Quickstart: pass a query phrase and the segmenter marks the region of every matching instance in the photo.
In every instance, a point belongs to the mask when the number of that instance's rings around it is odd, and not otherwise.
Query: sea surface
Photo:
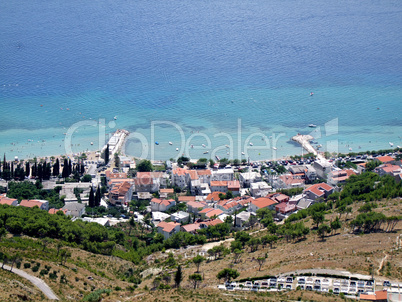
[[[99,150],[115,129],[127,129],[131,133],[124,150],[127,155],[165,160],[185,154],[193,158],[208,157],[246,158],[252,160],[279,158],[304,152],[289,139],[298,133],[313,133],[323,150],[345,152],[384,149],[402,144],[402,4],[401,0],[335,1],[305,0],[224,0],[170,0],[57,1],[22,0],[0,2],[0,154],[5,153],[7,159],[73,153],[89,150]]]

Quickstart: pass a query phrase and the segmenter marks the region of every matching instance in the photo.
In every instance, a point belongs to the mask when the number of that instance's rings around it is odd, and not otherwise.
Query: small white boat
[[[217,161],[220,161],[220,157],[216,155],[215,157]]]
[[[205,148],[207,146],[205,144],[201,144],[203,145],[201,146]]]
[[[310,92],[310,96],[313,96],[315,94],[312,92]]]
[[[227,156],[228,155],[231,153],[227,152]]]
[[[225,145],[226,148],[229,148],[229,145]]]
[[[308,127],[312,128],[316,128],[318,126],[314,124],[309,124]]]
[[[93,145],[93,142],[89,143],[92,145]]]
[[[245,155],[245,152],[241,152],[242,155]]]
[[[173,143],[169,141],[169,145],[172,145]]]
[[[176,148],[176,151],[179,151],[179,148]]]
[[[349,148],[349,151],[352,151],[352,148]]]
[[[389,142],[389,145],[392,147],[395,145],[391,142]]]
[[[251,142],[248,144],[251,146],[253,146],[253,143]]]
[[[209,152],[210,151],[207,151],[203,152],[203,154],[208,154]]]
[[[114,116],[114,120],[117,120],[117,116]]]
[[[277,147],[272,147],[273,150],[277,150]]]

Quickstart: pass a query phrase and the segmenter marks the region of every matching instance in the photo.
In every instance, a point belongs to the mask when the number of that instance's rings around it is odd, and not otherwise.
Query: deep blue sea
[[[344,152],[383,149],[402,144],[402,4],[400,0],[337,1],[253,0],[211,1],[170,0],[59,1],[20,0],[0,2],[0,154],[5,153],[8,159],[18,156],[24,158],[100,149],[109,132],[124,128],[132,132],[124,150],[129,155],[158,159],[167,159],[185,154],[193,158],[216,156],[234,158],[267,159],[302,153],[301,147],[289,141],[294,134],[312,132],[324,150]],[[70,142],[65,133],[74,133]],[[309,128],[308,124],[316,124],[317,128]]]

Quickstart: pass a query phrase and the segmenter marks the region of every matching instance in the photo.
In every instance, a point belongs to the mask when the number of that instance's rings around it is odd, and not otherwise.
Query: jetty
[[[130,133],[126,130],[122,129],[118,129],[112,136],[109,140],[108,142],[110,150],[110,153],[113,157],[114,155],[114,154],[119,152],[123,146],[126,138],[129,134]],[[107,148],[107,144],[102,148],[101,152],[102,152]]]
[[[292,140],[295,141],[301,145],[308,153],[312,153],[318,158],[322,158],[322,156],[310,143],[314,138],[310,135],[303,135],[299,134],[297,135],[292,137]]]

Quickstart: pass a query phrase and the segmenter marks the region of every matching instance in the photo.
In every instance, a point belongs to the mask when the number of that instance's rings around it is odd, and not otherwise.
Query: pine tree
[[[93,187],[91,186],[89,197],[88,206],[92,208],[95,206],[94,193]]]

